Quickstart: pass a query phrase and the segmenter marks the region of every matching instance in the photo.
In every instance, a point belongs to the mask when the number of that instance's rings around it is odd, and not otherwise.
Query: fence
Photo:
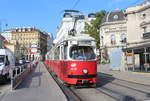
[[[37,64],[29,63],[25,63],[27,64],[17,66],[13,69],[11,69],[11,74],[10,72],[11,76],[11,90],[15,90],[17,86],[18,87],[19,86],[21,82],[25,79],[25,76],[26,78],[30,71],[31,72],[32,71],[32,67],[33,67]]]

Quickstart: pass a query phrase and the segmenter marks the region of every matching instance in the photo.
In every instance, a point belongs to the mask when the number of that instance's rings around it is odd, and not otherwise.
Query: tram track
[[[99,88],[98,89],[103,92],[114,97],[115,98],[120,101],[120,100],[123,101],[117,96],[120,96],[121,95],[123,99],[123,100],[127,98],[132,100],[135,101],[137,101],[138,98],[138,101],[142,101],[144,99],[150,99],[150,92],[149,88],[150,89],[148,85],[139,84],[132,82],[128,81],[130,82],[124,80],[120,80],[112,77],[113,76],[102,75],[104,76],[99,76],[100,81],[98,82],[99,86]],[[117,91],[119,92],[116,92]],[[131,93],[132,92],[134,93]],[[137,94],[134,94],[135,93]]]
[[[96,90],[102,93],[113,99],[117,101],[120,101],[120,97],[118,98],[118,95],[115,94],[115,95],[114,94],[112,95],[112,94],[110,94],[109,92],[106,92],[106,90],[103,89],[98,89],[97,87]],[[119,96],[120,96],[120,95]]]
[[[123,87],[137,91],[145,94],[150,94],[150,92],[145,91],[133,88],[129,86],[120,84],[118,83],[110,82],[111,84]]]
[[[113,80],[110,80],[112,79],[108,78],[108,76],[102,77],[100,78],[104,80],[100,80],[100,82],[98,82],[98,87],[94,88],[83,88],[79,89],[72,87],[68,87],[61,83],[60,80],[57,79],[57,77],[55,77],[53,73],[48,70],[50,74],[56,82],[61,89],[65,95],[68,101],[91,101],[92,98],[90,98],[92,95],[93,99],[96,95],[95,94],[99,95],[98,96],[97,98],[103,98],[102,96],[108,97],[106,98],[109,99],[113,99],[110,101],[114,100],[112,101],[140,101],[144,100],[141,98],[137,96],[139,95],[136,95],[129,93],[130,91],[135,92],[139,92],[138,94],[142,96],[145,94],[148,94],[149,96],[149,92],[147,91],[142,90],[138,89],[135,88],[129,85],[123,84],[119,82],[114,81],[117,79]],[[124,89],[125,89],[126,94],[125,92],[124,94],[124,92],[119,90],[118,88],[120,88],[120,87]],[[91,96],[87,96],[86,94],[91,91],[92,89],[92,93]],[[108,85],[105,86],[105,80],[108,84]],[[112,88],[115,86],[117,88]],[[100,92],[98,93],[93,93],[95,92]],[[127,83],[131,83],[133,82],[129,82]],[[110,100],[106,100],[104,101],[108,101]],[[135,84],[134,81],[133,84]],[[137,82],[136,85],[138,85]],[[124,82],[126,82],[125,80]],[[143,84],[142,86],[144,86]],[[146,87],[148,87],[147,85]]]
[[[123,81],[126,82],[139,85],[143,86],[150,87],[150,85],[143,84],[135,82],[125,80],[113,77],[112,75],[99,72],[100,74],[97,75],[102,76],[108,78],[115,78],[115,80]]]
[[[119,88],[122,87],[125,89],[126,89],[126,91],[130,92],[132,89],[133,92],[137,92],[139,94],[137,95],[135,94],[136,95],[132,94],[129,94],[129,92],[127,96],[125,93],[121,93],[121,91],[117,92],[114,90],[110,90],[109,88],[101,87],[97,89],[101,89],[103,93],[107,94],[107,95],[111,96],[118,101],[124,101],[124,99],[131,99],[126,101],[143,101],[143,99],[139,97],[138,96],[138,95],[142,96],[144,97],[145,95],[145,99],[149,99],[150,101],[150,93],[145,91],[139,90],[131,87],[127,85],[126,86],[121,84],[110,82],[109,85],[112,89],[114,85]],[[119,94],[120,97],[118,97]],[[110,86],[111,85],[113,86]]]
[[[115,90],[105,87],[101,87],[99,88],[95,88],[96,90],[108,96],[109,97],[110,97],[116,100],[117,101],[143,101],[143,99],[137,98],[137,96],[132,95],[123,93],[119,91]]]
[[[66,97],[67,100],[70,101],[84,101],[81,99],[82,98],[78,96],[74,91],[74,90],[66,86],[62,83],[61,84],[60,80],[57,79],[50,70],[46,67],[48,71],[57,84],[60,88]]]
[[[123,87],[137,91],[145,94],[150,94],[150,91],[148,90],[146,91],[142,89],[140,87],[136,88],[138,87],[135,88],[133,87],[138,86],[143,86],[147,88],[149,88],[150,86],[149,85],[145,85],[133,82],[119,79],[116,78],[114,79],[118,81],[113,81],[112,79],[112,81],[108,79],[109,76],[104,75],[104,77],[102,78],[107,79],[107,82],[108,80],[110,84],[111,82],[111,84]],[[125,83],[126,83],[126,84],[125,85]]]

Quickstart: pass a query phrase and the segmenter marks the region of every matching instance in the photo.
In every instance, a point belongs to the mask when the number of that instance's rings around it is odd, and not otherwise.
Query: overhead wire
[[[79,4],[80,0],[77,0],[73,6],[72,9],[73,9]]]

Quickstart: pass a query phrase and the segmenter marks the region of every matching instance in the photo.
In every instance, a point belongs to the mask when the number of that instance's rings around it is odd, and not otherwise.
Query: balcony
[[[145,32],[147,33],[143,33],[143,39],[150,39],[150,32]]]

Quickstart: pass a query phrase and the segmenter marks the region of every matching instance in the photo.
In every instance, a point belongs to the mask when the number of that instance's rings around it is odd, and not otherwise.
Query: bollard
[[[17,72],[18,68],[15,68],[15,78],[17,76]]]
[[[22,65],[20,68],[20,75],[22,72]]]

